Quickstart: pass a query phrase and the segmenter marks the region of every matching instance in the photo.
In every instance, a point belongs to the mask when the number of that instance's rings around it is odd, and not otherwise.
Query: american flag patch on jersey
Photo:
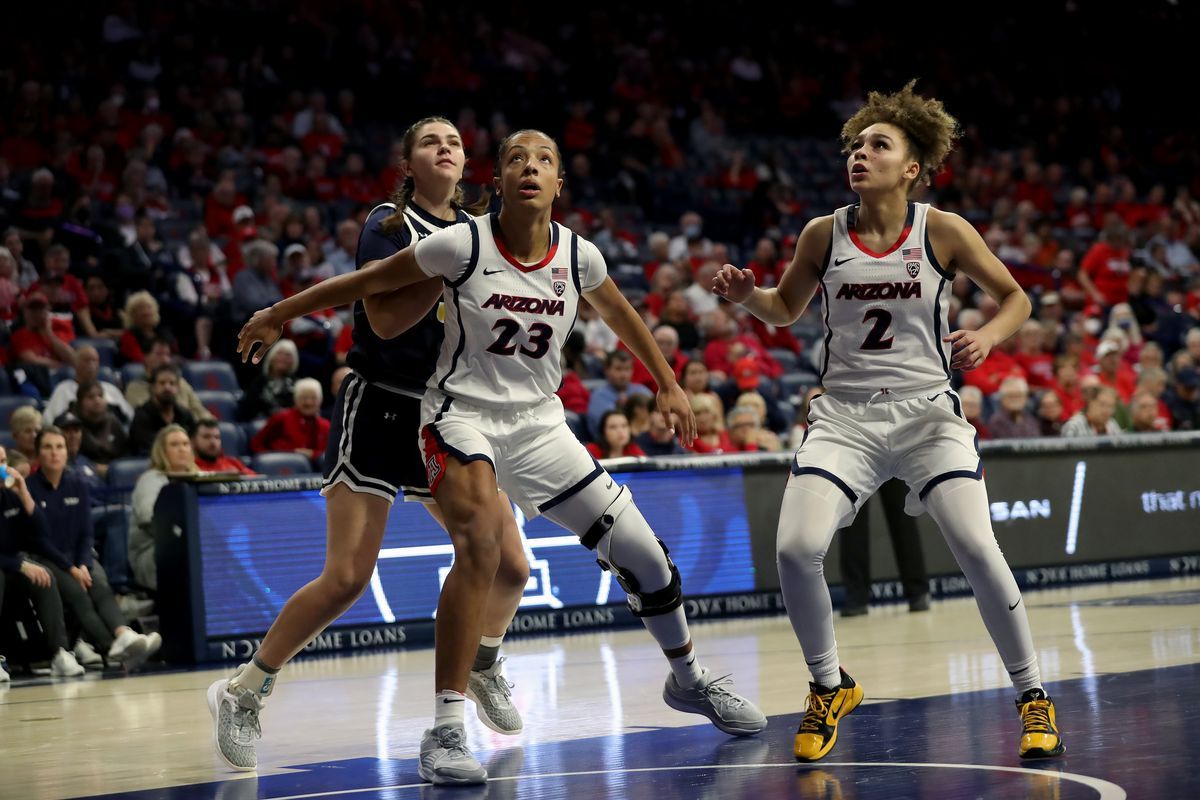
[[[562,296],[566,289],[567,273],[568,271],[566,267],[556,267],[552,266],[551,271],[552,287],[557,296]]]
[[[901,252],[902,254],[902,260],[906,261],[915,260],[921,260],[923,256],[923,249],[920,247],[914,247],[912,248],[903,248]]]

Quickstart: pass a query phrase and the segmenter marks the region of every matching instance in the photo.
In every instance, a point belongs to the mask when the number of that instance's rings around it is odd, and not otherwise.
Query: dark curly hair
[[[910,192],[920,183],[929,184],[953,148],[960,134],[959,122],[948,113],[940,100],[918,96],[914,91],[916,80],[911,80],[898,92],[890,94],[871,92],[865,105],[846,122],[841,130],[842,152],[848,154],[855,138],[868,127],[877,123],[888,123],[900,129],[905,136],[911,157],[920,164],[920,172],[910,188]]]

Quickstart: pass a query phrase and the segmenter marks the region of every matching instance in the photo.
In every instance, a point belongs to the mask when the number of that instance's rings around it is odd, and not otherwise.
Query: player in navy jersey
[[[820,287],[826,331],[821,380],[828,391],[810,402],[809,427],[794,460],[778,521],[777,558],[786,608],[812,676],[806,712],[795,738],[794,753],[803,762],[823,758],[836,743],[838,722],[861,702],[864,692],[839,665],[830,598],[823,576],[823,559],[836,528],[844,527],[885,479],[898,476],[909,484],[908,513],[930,512],[972,586],[981,615],[1015,687],[1022,732],[1018,749],[1021,758],[1045,758],[1064,752],[1052,704],[1043,687],[1025,609],[1018,587],[994,537],[973,426],[965,420],[957,394],[950,388],[951,370],[978,368],[995,345],[1011,336],[1029,316],[1031,303],[1001,262],[991,253],[976,230],[961,217],[909,200],[917,184],[926,183],[951,151],[959,127],[940,102],[915,95],[912,82],[894,95],[871,94],[866,105],[845,123],[842,133],[848,179],[860,202],[809,222],[799,238],[795,255],[776,289],[756,289],[753,273],[726,264],[713,280],[713,290],[773,326],[794,324]],[[996,317],[977,331],[947,331],[947,312],[951,280],[962,271],[1000,304]]]
[[[617,485],[570,432],[556,391],[561,381],[559,354],[584,296],[650,371],[659,385],[658,406],[689,444],[696,430],[689,402],[642,320],[616,287],[596,246],[551,220],[551,207],[562,186],[562,161],[555,141],[539,131],[517,131],[500,144],[495,187],[504,204],[501,212],[446,229],[361,271],[324,282],[304,302],[291,298],[255,315],[241,333],[239,349],[252,348],[289,319],[312,311],[317,301],[330,306],[437,277],[444,281],[447,336],[422,404],[421,444],[431,489],[443,511],[457,556],[439,602],[435,722],[422,738],[419,774],[437,784],[485,781],[486,774],[465,745],[461,703],[475,635],[469,628],[482,616],[502,525],[491,499],[498,481],[530,519],[541,514],[577,535],[625,590],[628,604],[662,648],[671,668],[662,695],[673,709],[706,715],[720,730],[733,735],[755,734],[767,725],[762,712],[699,663],[684,616],[679,573],[624,486]],[[443,628],[444,615],[460,622]]]
[[[400,493],[406,501],[419,501],[442,524],[442,516],[428,488],[422,456],[414,442],[426,381],[434,370],[444,334],[440,308],[441,280],[430,280],[406,290],[367,297],[354,304],[353,346],[347,360],[352,371],[342,384],[333,412],[322,493],[326,497],[328,542],[324,572],[289,598],[251,662],[239,668],[232,678],[214,683],[209,692],[218,752],[231,768],[246,770],[256,767],[254,739],[259,729],[257,715],[263,700],[272,692],[279,669],[358,599],[372,578],[392,502]],[[361,268],[400,251],[428,235],[468,220],[460,183],[465,161],[459,132],[445,118],[426,118],[412,125],[404,135],[401,168],[407,176],[390,203],[381,204],[369,213],[359,239],[357,266]],[[498,544],[499,557],[468,681],[468,695],[475,700],[481,721],[499,733],[514,734],[523,729],[520,715],[513,705],[497,654],[506,630],[521,601],[529,575],[528,563],[507,496],[493,492],[493,509],[503,528]]]

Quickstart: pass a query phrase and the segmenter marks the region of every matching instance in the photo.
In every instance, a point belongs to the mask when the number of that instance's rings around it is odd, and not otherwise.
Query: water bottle
[[[14,474],[10,472],[6,465],[0,465],[0,480],[2,480],[5,487],[10,489],[16,484],[16,478]]]

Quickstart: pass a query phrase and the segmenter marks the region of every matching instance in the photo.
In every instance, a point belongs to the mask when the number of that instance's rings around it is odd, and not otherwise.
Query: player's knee
[[[450,534],[454,549],[456,563],[467,569],[483,569],[494,575],[499,566],[501,558],[501,548],[500,544],[502,527],[495,517],[494,508],[481,506],[478,514],[453,520],[447,516],[447,528]]]
[[[801,536],[785,537],[781,535],[777,538],[776,554],[777,566],[780,572],[792,574],[809,572],[822,574],[824,561],[827,550],[818,544],[817,537]]]
[[[528,561],[523,552],[515,552],[507,549],[502,552],[495,578],[496,584],[511,589],[523,589],[528,583],[530,572]]]
[[[668,547],[654,534],[627,491],[622,493],[596,521],[583,538],[583,543],[597,552],[599,566],[612,574],[626,594],[629,607],[637,617],[656,616],[673,612],[682,602],[681,579],[677,568],[670,558]]]
[[[373,573],[373,569],[354,564],[345,564],[326,569],[324,577],[327,593],[335,604],[344,605],[352,603],[361,596],[369,584]]]

